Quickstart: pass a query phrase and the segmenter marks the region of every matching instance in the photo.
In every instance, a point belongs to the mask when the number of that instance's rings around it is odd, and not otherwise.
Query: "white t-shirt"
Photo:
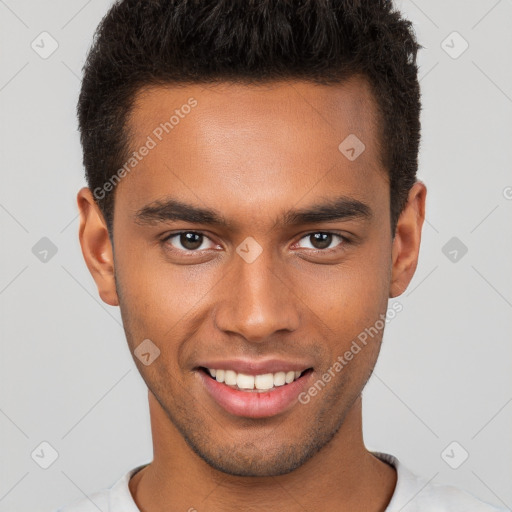
[[[393,466],[397,472],[397,483],[392,497],[385,512],[504,512],[508,509],[493,506],[478,499],[469,493],[456,487],[429,482],[426,478],[415,475],[393,456],[386,453],[371,451],[374,455]],[[111,487],[91,494],[88,498],[82,498],[54,512],[98,512],[98,508],[103,512],[140,512],[131,495],[128,484],[131,477],[147,464],[143,464],[129,471],[123,476]]]

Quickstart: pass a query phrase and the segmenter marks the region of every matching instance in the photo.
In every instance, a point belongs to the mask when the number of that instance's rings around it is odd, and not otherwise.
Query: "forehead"
[[[361,199],[387,193],[387,176],[380,163],[378,136],[378,111],[368,83],[362,77],[355,77],[339,85],[320,85],[304,82],[278,82],[254,85],[228,83],[154,86],[138,91],[128,123],[130,150],[139,153],[138,161],[117,186],[116,197],[133,210],[148,202],[171,195],[184,201],[220,206],[227,216],[244,211],[261,213],[309,198],[334,196],[341,194]],[[365,150],[355,159],[351,159],[340,150],[355,144]],[[140,151],[144,146],[151,147],[150,151]]]
[[[142,139],[157,126],[154,122],[168,121],[174,113],[183,119],[182,107],[188,98],[195,98],[198,108],[193,108],[194,129],[215,129],[218,137],[238,132],[240,136],[247,133],[253,139],[258,133],[264,140],[266,130],[260,130],[271,125],[276,130],[281,129],[283,137],[303,134],[314,131],[325,136],[328,143],[332,143],[331,138],[337,139],[345,133],[352,133],[369,140],[379,123],[378,109],[368,81],[363,76],[354,76],[342,83],[334,85],[321,85],[300,81],[271,82],[251,85],[247,84],[223,82],[205,85],[195,84],[144,87],[136,93],[133,107],[127,123],[135,139]],[[182,127],[180,131],[188,130]]]

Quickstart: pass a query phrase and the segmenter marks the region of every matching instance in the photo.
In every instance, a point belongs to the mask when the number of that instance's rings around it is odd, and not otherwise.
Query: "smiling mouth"
[[[238,391],[260,393],[267,392],[271,392],[298,380],[302,379],[307,375],[313,371],[313,368],[308,368],[302,371],[279,372],[256,375],[249,375],[236,372],[232,370],[214,369],[199,366],[198,370],[206,374],[209,378]]]

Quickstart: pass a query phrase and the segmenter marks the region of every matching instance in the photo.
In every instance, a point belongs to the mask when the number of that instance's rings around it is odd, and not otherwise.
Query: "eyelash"
[[[326,249],[309,249],[307,250],[316,253],[332,254],[330,253],[341,251],[345,249],[344,245],[350,244],[351,240],[344,235],[336,232],[328,231],[312,231],[302,236],[299,240],[299,242],[305,238],[307,238],[315,234],[328,234],[333,235],[341,239],[341,242],[338,247]],[[170,240],[181,235],[190,233],[202,236],[207,239],[213,242],[206,234],[197,231],[189,230],[188,230],[170,234],[161,240],[167,250],[171,252],[177,252],[183,254],[200,254],[203,250],[198,250],[176,249],[169,244]]]

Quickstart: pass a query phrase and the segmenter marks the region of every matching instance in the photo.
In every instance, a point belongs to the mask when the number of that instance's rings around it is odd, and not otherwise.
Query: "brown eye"
[[[205,241],[205,240],[209,240],[206,236],[200,233],[192,232],[179,232],[171,235],[165,239],[165,242],[172,246],[172,249],[175,250],[187,252],[188,251],[196,251],[201,248],[205,249],[209,247],[202,247]]]
[[[332,234],[328,233],[316,233],[312,235],[310,235],[310,240],[312,241],[312,245],[317,249],[324,249],[329,247],[329,246],[332,242]]]
[[[306,247],[313,249],[323,251],[327,250],[335,249],[343,245],[346,240],[345,237],[338,234],[327,232],[317,232],[315,233],[311,233],[302,238],[301,240],[308,240],[310,243],[310,247]],[[338,243],[336,247],[330,247],[336,238],[342,241],[342,243]]]
[[[203,239],[202,235],[196,233],[192,233],[188,232],[189,233],[183,233],[179,235],[179,240],[183,247],[189,250],[193,250],[197,249],[201,246]]]

